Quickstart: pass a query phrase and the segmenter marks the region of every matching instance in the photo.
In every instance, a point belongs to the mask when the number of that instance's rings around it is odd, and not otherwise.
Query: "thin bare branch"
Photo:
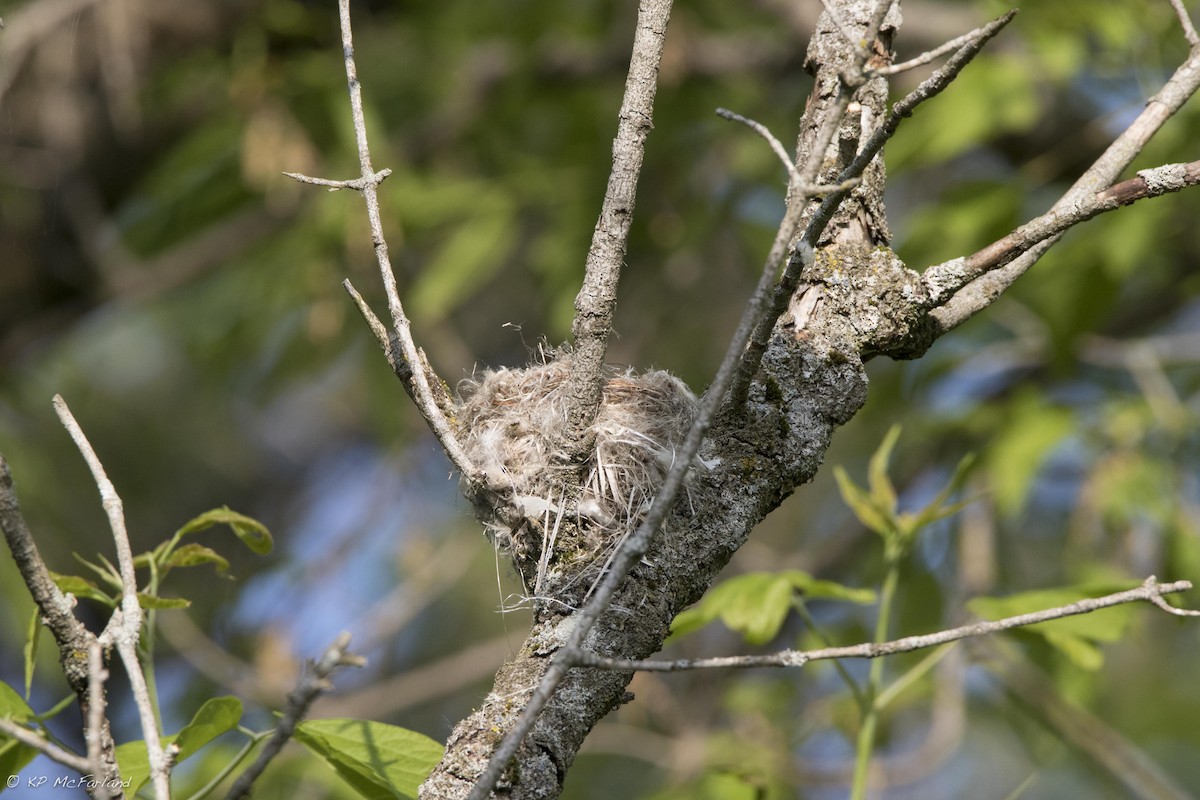
[[[109,674],[103,663],[103,649],[98,641],[92,641],[88,648],[89,699],[84,733],[87,750],[88,773],[97,776],[104,775],[103,750],[104,742],[106,701],[104,687]],[[93,794],[93,800],[110,797],[107,785],[101,783]]]
[[[768,143],[787,171],[792,185],[799,187],[802,183],[801,176],[793,161],[780,141],[767,129],[765,125],[724,108],[718,108],[715,113],[724,119],[739,122],[749,127],[757,133]]]
[[[613,163],[603,202],[586,260],[584,280],[575,300],[575,316],[572,327],[573,344],[572,367],[563,391],[568,399],[565,450],[570,458],[581,458],[592,446],[588,432],[600,406],[604,381],[603,371],[608,339],[611,332],[620,272],[624,262],[635,203],[637,183],[643,161],[645,141],[653,125],[653,106],[672,2],[668,0],[640,0],[630,65],[619,115],[618,130],[613,145]]]
[[[388,360],[408,389],[411,395],[416,392],[416,388],[412,384],[412,371],[404,359],[396,357],[388,331],[361,295],[352,284],[349,279],[345,279],[342,285],[352,299],[380,346]]]
[[[348,0],[339,0],[339,11],[345,68],[361,172],[360,178],[350,181],[334,181],[287,173],[295,179],[336,189],[353,188],[360,192],[366,204],[372,240],[399,350],[387,347],[393,368],[403,379],[406,372],[411,372],[411,379],[403,381],[415,404],[454,465],[471,486],[477,483],[476,469],[464,450],[438,402],[431,384],[430,371],[412,337],[410,322],[403,308],[383,231],[377,185],[391,173],[386,169],[377,172],[372,166],[368,144],[360,83],[357,76]],[[372,324],[372,332],[379,338],[377,329]],[[366,304],[359,304],[361,312]]]
[[[1182,0],[1169,0],[1178,17],[1185,37],[1187,41],[1192,48],[1200,47],[1200,37]]]
[[[936,306],[945,302],[966,286],[985,274],[1009,264],[1044,241],[1057,237],[1070,228],[1100,214],[1144,199],[1178,191],[1186,187],[1200,184],[1200,160],[1183,164],[1169,164],[1139,172],[1136,177],[1114,185],[1089,197],[1081,199],[1065,207],[1058,206],[970,256],[930,267],[923,273],[923,279],[929,290],[931,303]]]
[[[893,76],[926,64],[969,43],[979,40],[983,42],[995,35],[998,30],[992,28],[998,23],[992,22],[946,42],[934,49],[924,52],[913,58],[903,62],[872,70],[870,74],[876,76]],[[1018,12],[1016,8],[1001,18],[1001,28]]]
[[[808,249],[797,249],[791,256],[773,293],[771,306],[754,331],[733,383],[730,395],[730,406],[737,409],[745,403],[750,384],[757,371],[775,325],[798,287],[804,268],[812,264],[812,251],[836,210],[849,194],[851,188],[839,188],[825,195],[820,207],[810,220],[801,238]],[[843,185],[860,177],[888,140],[893,136],[903,119],[911,116],[920,104],[936,96],[948,87],[990,39],[997,35],[1018,13],[1013,10],[983,27],[942,66],[905,97],[893,105],[887,117],[862,146],[854,159],[838,177]]]
[[[296,688],[288,697],[287,707],[272,736],[263,747],[256,761],[239,776],[226,795],[226,800],[238,800],[249,795],[254,782],[277,755],[294,733],[296,727],[303,719],[312,703],[322,694],[331,688],[330,677],[339,667],[348,666],[360,667],[366,662],[363,658],[347,651],[351,636],[344,631],[326,650],[318,661],[309,663]]]
[[[1054,210],[1063,210],[1109,187],[1168,119],[1200,88],[1200,48],[1195,48],[1156,95],[1150,99],[1142,112],[1059,200],[1054,206]],[[993,303],[1012,283],[1029,269],[1059,238],[1055,236],[1044,240],[1004,267],[990,272],[960,291],[942,307],[934,310],[931,315],[942,331],[950,331]]]
[[[56,762],[75,770],[85,775],[91,772],[91,763],[86,759],[63,748],[23,726],[4,718],[0,718],[0,732],[24,745],[36,749]]]
[[[308,176],[300,173],[285,172],[281,173],[299,182],[303,183],[328,187],[330,192],[345,189],[351,189],[362,192],[369,186],[377,186],[393,173],[389,167],[375,173],[350,180],[334,180]]]
[[[122,586],[122,601],[99,636],[98,643],[104,647],[115,644],[125,666],[139,716],[147,749],[151,780],[159,800],[169,800],[170,794],[168,778],[177,748],[173,745],[164,749],[161,742],[153,703],[137,651],[144,616],[138,597],[134,560],[123,512],[123,503],[92,446],[61,395],[54,395],[53,405],[60,420],[88,465],[100,494],[113,536]]]
[[[876,658],[933,647],[968,638],[972,638],[1133,602],[1149,602],[1173,614],[1192,615],[1200,613],[1170,606],[1163,599],[1163,595],[1187,591],[1193,587],[1188,580],[1160,585],[1152,575],[1137,588],[1096,598],[1087,599],[1058,607],[992,621],[980,622],[930,634],[906,637],[894,641],[825,648],[806,651],[786,650],[767,655],[685,659],[671,661],[614,659],[583,651],[575,654],[577,665],[603,669],[627,671],[631,670],[664,672],[699,669],[775,667],[801,667],[813,661],[854,658]]]
[[[122,609],[132,618],[141,619],[141,611],[137,599],[137,588],[133,557],[123,514],[123,504],[93,448],[61,395],[55,394],[52,403],[60,420],[88,465],[100,494],[103,508],[108,518],[116,548],[120,577],[122,581]]]

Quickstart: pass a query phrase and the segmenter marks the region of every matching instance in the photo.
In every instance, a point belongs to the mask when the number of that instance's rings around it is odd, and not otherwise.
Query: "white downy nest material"
[[[571,366],[569,355],[525,369],[487,371],[461,384],[458,391],[463,399],[460,416],[468,454],[483,473],[489,488],[509,499],[526,520],[514,530],[493,520],[483,520],[493,541],[521,562],[537,561],[535,595],[555,584],[558,590],[584,573],[599,574],[622,538],[635,528],[646,513],[698,411],[698,400],[683,382],[664,371],[612,374],[606,380],[601,408],[593,425],[596,446],[586,465],[586,478],[576,501],[564,504],[564,481],[571,479],[572,469],[556,456],[567,422],[562,388]],[[578,541],[558,540],[565,519],[574,523]],[[547,570],[557,574],[547,582]]]

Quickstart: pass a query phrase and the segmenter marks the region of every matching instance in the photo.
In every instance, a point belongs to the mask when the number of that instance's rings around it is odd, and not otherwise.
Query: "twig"
[[[277,755],[294,733],[296,727],[303,719],[312,703],[322,694],[331,688],[330,677],[337,668],[344,666],[362,667],[366,659],[346,651],[350,641],[350,634],[343,631],[326,650],[318,661],[309,663],[296,688],[288,697],[287,707],[272,736],[264,746],[255,762],[238,777],[226,796],[226,800],[238,800],[248,795],[254,782]]]
[[[37,750],[56,762],[75,770],[85,775],[91,774],[91,762],[86,759],[59,746],[53,742],[8,719],[0,718],[0,732],[22,744]]]
[[[397,371],[397,375],[407,384],[411,379],[411,368],[403,358],[396,358],[390,337],[386,328],[360,294],[351,283],[349,279],[345,279],[342,285],[355,304],[364,320],[376,338],[388,361]]]
[[[137,587],[133,556],[125,524],[122,502],[95,452],[62,396],[56,394],[51,401],[60,420],[88,465],[100,494],[103,508],[107,516],[113,534],[118,560],[118,568],[122,584],[122,610],[132,619],[141,620],[140,606],[137,601]]]
[[[715,113],[724,119],[739,122],[749,127],[761,136],[768,143],[787,171],[793,185],[799,187],[803,182],[799,171],[780,141],[767,129],[765,125],[724,108],[718,108]]]
[[[1169,0],[1178,17],[1184,34],[1187,41],[1192,48],[1200,47],[1200,37],[1182,0]]]
[[[86,719],[85,738],[89,771],[92,775],[99,776],[104,775],[104,767],[102,759],[103,749],[103,737],[106,705],[104,686],[109,674],[103,664],[103,649],[99,641],[92,641],[88,649],[89,698]],[[93,800],[104,800],[110,796],[107,785],[101,784],[93,795]]]
[[[391,173],[389,169],[375,171],[371,163],[361,92],[355,60],[348,0],[338,0],[345,68],[361,174],[357,179],[343,181],[309,177],[298,173],[284,173],[299,181],[328,187],[332,190],[350,188],[359,191],[366,203],[372,240],[386,296],[397,346],[393,346],[388,336],[380,336],[381,325],[355,291],[351,294],[386,353],[393,368],[453,464],[470,486],[478,482],[476,469],[460,443],[437,400],[430,381],[430,372],[412,337],[410,322],[403,308],[383,231],[377,186]]]
[[[1193,48],[1191,53],[1157,94],[1149,100],[1142,112],[1058,201],[1053,209],[1062,210],[1110,186],[1160,128],[1200,87],[1200,48]],[[1029,269],[1059,238],[1055,236],[1041,242],[1003,268],[992,271],[961,290],[942,307],[931,312],[931,316],[943,332],[953,329],[993,303],[1012,283]]]
[[[888,66],[870,70],[869,75],[874,76],[889,77],[916,68],[932,61],[971,42],[981,39],[985,41],[995,33],[988,33],[988,29],[997,23],[993,22],[950,40],[935,48],[906,61]],[[1007,22],[1016,13],[1015,9],[1002,18]]]
[[[812,264],[813,250],[826,226],[851,189],[846,188],[829,192],[810,220],[801,238],[807,247],[797,249],[790,258],[774,291],[770,308],[755,328],[730,392],[730,408],[739,408],[745,403],[751,381],[756,373],[775,325],[797,289],[804,269]],[[1017,12],[1013,10],[981,28],[942,66],[905,97],[893,105],[887,117],[862,146],[854,159],[838,177],[842,184],[859,177],[896,131],[903,119],[911,116],[920,104],[935,97],[948,87],[990,39],[999,33],[1013,18]]]
[[[283,172],[284,175],[302,183],[324,186],[328,187],[331,192],[343,189],[352,189],[362,192],[369,186],[377,186],[393,173],[389,167],[375,173],[351,180],[333,180],[309,176],[299,173]]]
[[[936,646],[965,639],[1081,614],[1132,602],[1147,601],[1173,614],[1200,616],[1200,612],[1177,608],[1166,604],[1163,595],[1187,591],[1193,587],[1188,580],[1159,585],[1153,575],[1137,588],[1096,598],[1091,598],[1058,607],[992,621],[980,622],[930,634],[911,636],[886,642],[824,648],[808,651],[786,650],[767,655],[685,659],[670,661],[613,659],[585,651],[578,654],[578,665],[611,670],[628,670],[665,672],[698,669],[772,667],[802,667],[813,661],[852,658],[872,659]]]
[[[122,586],[122,601],[98,638],[98,644],[104,647],[115,644],[126,670],[139,716],[149,761],[151,779],[159,800],[168,800],[170,796],[169,775],[177,748],[173,745],[164,749],[161,743],[154,706],[137,652],[137,646],[141,633],[143,614],[138,598],[134,561],[125,522],[122,502],[92,446],[61,395],[54,395],[53,405],[60,420],[88,465],[100,494],[113,536]]]
[[[1002,268],[1041,243],[1058,236],[1070,228],[1102,213],[1145,199],[1180,190],[1200,183],[1200,160],[1183,164],[1169,164],[1139,172],[1137,177],[1122,182],[1061,208],[1057,206],[1045,214],[1021,226],[1011,233],[972,255],[929,267],[924,272],[923,279],[930,293],[930,301],[935,307],[949,300],[959,291],[986,273]]]
[[[619,116],[618,129],[613,146],[613,163],[602,206],[586,259],[584,279],[575,300],[576,313],[572,326],[573,347],[572,366],[563,389],[567,402],[567,425],[563,444],[569,460],[580,458],[590,449],[588,430],[594,421],[602,399],[603,371],[608,339],[611,332],[620,272],[624,262],[636,196],[636,187],[644,155],[644,143],[652,127],[653,107],[672,0],[640,0],[631,60]]]

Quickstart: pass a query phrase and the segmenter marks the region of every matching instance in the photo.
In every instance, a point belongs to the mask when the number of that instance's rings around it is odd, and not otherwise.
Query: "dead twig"
[[[362,667],[366,659],[347,651],[351,636],[344,631],[326,650],[318,661],[309,663],[296,688],[288,697],[287,707],[272,736],[263,747],[257,759],[235,781],[226,796],[226,800],[238,800],[249,795],[254,782],[283,748],[316,699],[331,688],[330,678],[337,669],[344,666]]]

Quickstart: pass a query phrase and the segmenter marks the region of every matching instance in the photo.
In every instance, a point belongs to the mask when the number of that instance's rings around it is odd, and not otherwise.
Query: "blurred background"
[[[347,277],[382,312],[384,306],[360,197],[292,183],[282,170],[334,178],[357,176],[334,3],[293,0],[36,0],[0,5],[0,435],[26,517],[52,570],[88,574],[72,555],[111,557],[111,540],[90,474],[51,411],[50,396],[63,393],[123,496],[135,551],[149,550],[198,513],[225,504],[266,523],[277,539],[274,553],[257,557],[217,528],[200,540],[232,561],[226,576],[206,567],[172,572],[163,593],[191,599],[190,609],[158,614],[157,677],[168,732],[178,730],[205,698],[232,693],[247,702],[246,726],[267,729],[302,664],[347,629],[370,666],[341,674],[315,714],[387,720],[440,740],[481,698],[497,665],[522,642],[528,615],[513,607],[523,590],[457,495],[457,482],[339,283]],[[1200,193],[1193,190],[1128,208],[1075,229],[998,304],[911,363],[871,362],[869,404],[837,437],[827,459],[858,477],[889,425],[904,425],[892,469],[906,508],[928,501],[967,451],[980,455],[966,512],[927,531],[903,573],[896,636],[931,631],[967,620],[966,597],[1089,584],[1200,578],[1200,271]],[[563,341],[606,177],[637,5],[630,1],[355,1],[356,49],[376,167],[394,170],[381,188],[385,227],[418,342],[451,386],[482,367],[523,364],[541,341]],[[674,10],[609,360],[672,370],[701,392],[718,363],[780,217],[786,177],[762,140],[712,113],[720,105],[756,119],[791,141],[811,82],[801,67],[818,0],[695,0]],[[1156,610],[1137,608],[1107,644],[1075,656],[1034,637],[1011,636],[955,652],[895,697],[881,731],[878,798],[1174,797],[1199,783],[1200,631]],[[894,248],[914,269],[972,252],[1049,206],[1186,58],[1187,47],[1168,0],[1061,0],[1030,4],[947,92],[906,122],[886,152]],[[588,741],[566,783],[566,797],[845,797],[858,717],[852,695],[828,665],[794,672],[638,675],[636,701],[608,718]],[[789,567],[858,587],[879,585],[882,547],[843,506],[828,470],[775,511],[728,568],[727,575]],[[1010,2],[912,0],[896,45],[905,59],[1006,12]],[[9,555],[0,556],[0,678],[19,689],[32,606]],[[351,797],[326,765],[291,751],[262,781],[257,797]],[[1200,107],[1195,101],[1166,126],[1131,170],[1194,158]],[[811,604],[824,636],[844,645],[870,639],[871,608]],[[205,783],[242,743],[230,735],[179,768],[180,797]],[[672,655],[723,655],[754,650],[718,623],[671,646]],[[39,650],[31,704],[42,712],[68,694],[48,638]],[[119,677],[112,682],[117,740],[141,738]],[[797,618],[765,650],[820,641]],[[65,741],[79,743],[79,718],[72,708],[52,724]],[[927,67],[896,79],[897,96],[928,74]],[[894,677],[920,661],[920,655],[888,663]],[[105,617],[85,601],[82,615],[98,627]]]

